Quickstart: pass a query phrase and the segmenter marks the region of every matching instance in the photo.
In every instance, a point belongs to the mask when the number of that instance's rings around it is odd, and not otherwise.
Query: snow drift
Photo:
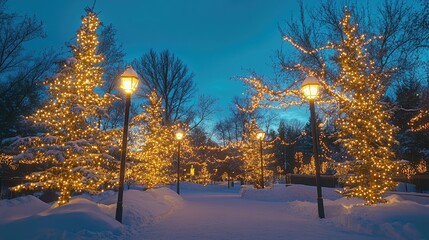
[[[84,195],[75,197],[71,199],[70,203],[62,206],[57,206],[57,204],[47,204],[32,196],[26,196],[11,200],[6,200],[0,201],[0,231],[2,239],[120,239],[129,234],[133,234],[136,230],[163,218],[182,205],[182,198],[171,190],[166,188],[145,191],[129,190],[124,192],[124,201],[123,224],[116,222],[115,217],[117,194],[111,191],[109,191],[97,196],[92,196]]]
[[[364,200],[353,198],[347,199],[335,192],[335,189],[323,188],[323,194],[326,219],[323,220],[325,224],[334,225],[340,229],[344,229],[359,233],[366,234],[370,236],[391,239],[426,239],[429,235],[429,229],[426,225],[429,220],[429,196],[425,195],[418,196],[410,194],[399,195],[391,193],[387,198],[388,204],[379,204],[372,206],[364,206]],[[278,185],[271,189],[266,189],[258,190],[248,187],[244,188],[241,193],[242,198],[249,200],[280,202],[285,202],[287,211],[298,215],[302,215],[319,222],[317,210],[317,197],[316,188],[311,186],[295,185],[287,187]],[[413,199],[413,201],[405,200],[407,199]]]

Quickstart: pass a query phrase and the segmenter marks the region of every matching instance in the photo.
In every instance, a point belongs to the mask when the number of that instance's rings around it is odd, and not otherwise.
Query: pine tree
[[[424,149],[424,135],[422,131],[416,132],[410,131],[409,121],[418,114],[416,110],[419,109],[422,87],[421,83],[417,80],[413,78],[406,79],[399,85],[395,91],[396,99],[395,103],[396,107],[392,117],[392,123],[400,129],[396,134],[396,138],[399,143],[395,148],[395,152],[398,159],[406,160],[413,164],[418,162],[423,155]]]
[[[252,184],[257,188],[261,188],[261,184],[260,180],[261,176],[260,161],[259,155],[260,157],[258,142],[256,141],[254,133],[258,130],[258,127],[255,120],[253,119],[245,125],[245,129],[239,149],[240,154],[242,157],[243,165],[245,176],[245,181]]]
[[[77,34],[77,45],[71,47],[73,52],[73,57],[64,62],[60,70],[48,84],[49,88],[49,97],[44,107],[28,118],[34,125],[38,125],[46,129],[46,133],[39,137],[32,137],[20,140],[21,154],[15,156],[15,160],[25,163],[33,163],[43,167],[45,171],[35,172],[26,177],[30,182],[18,186],[13,190],[32,189],[49,189],[60,190],[59,205],[68,203],[72,192],[78,192],[85,191],[91,193],[96,193],[113,186],[116,175],[114,158],[108,154],[113,136],[108,132],[101,132],[97,121],[107,107],[112,103],[113,99],[110,95],[100,96],[94,91],[103,84],[102,76],[103,70],[99,65],[103,60],[103,56],[97,54],[98,37],[96,32],[100,22],[96,14],[87,9],[87,15],[82,18],[82,24]]]
[[[293,172],[295,174],[302,174],[302,169],[304,164],[303,161],[303,153],[301,152],[296,152],[294,156],[295,166]]]
[[[202,167],[197,176],[197,182],[204,185],[205,186],[209,184],[211,180],[211,175],[208,170],[207,167],[207,163],[203,163],[202,166]]]
[[[417,114],[413,110],[418,108],[420,104],[420,100],[422,85],[419,81],[413,78],[409,78],[404,80],[395,90],[396,102],[397,107],[392,117],[393,124],[399,127],[401,132],[410,129],[408,122]]]
[[[259,129],[255,119],[250,119],[252,120],[245,125],[245,129],[243,135],[242,140],[239,145],[239,151],[242,158],[243,164],[244,169],[245,181],[252,184],[257,188],[261,188],[262,186],[261,178],[262,174],[261,170],[260,147],[260,142],[256,138],[255,132]],[[269,152],[273,150],[273,142],[264,141],[262,145],[263,147],[263,155],[264,181],[266,182],[269,177],[273,175],[273,171],[266,168],[273,162],[274,153]]]
[[[298,163],[299,167],[295,167],[294,172],[296,174],[311,175],[315,175],[316,173],[316,169],[315,160],[313,156],[310,158],[310,162],[308,164],[304,164],[303,161],[303,155],[301,152],[297,152],[295,155],[295,161]],[[321,174],[327,173],[326,172],[328,167],[328,163],[326,162],[322,162],[320,168],[321,166]]]
[[[339,82],[342,91],[348,97],[348,101],[340,101],[340,118],[336,121],[341,131],[337,134],[349,156],[352,156],[351,173],[345,179],[346,187],[343,192],[345,196],[362,198],[366,200],[369,205],[385,201],[382,197],[384,192],[396,186],[392,178],[396,172],[397,167],[393,160],[394,154],[391,150],[394,140],[394,133],[395,129],[389,122],[390,117],[381,101],[385,89],[381,82],[382,77],[364,50],[367,43],[364,35],[358,35],[356,25],[350,24],[350,14],[347,10],[345,16],[341,22],[345,36],[343,42],[336,47],[339,52],[338,59],[340,63],[341,71]]]
[[[162,114],[164,110],[161,105],[162,99],[157,95],[156,91],[152,91],[148,96],[149,102],[148,106],[143,108],[143,112],[135,117],[134,120],[136,126],[134,130],[134,138],[138,139],[132,149],[138,149],[130,154],[135,161],[132,165],[127,175],[132,177],[135,182],[147,185],[148,188],[152,188],[157,184],[165,184],[171,182],[170,173],[171,173],[172,159],[176,149],[174,143],[174,132],[173,128],[167,126],[163,126],[163,121]]]
[[[203,128],[197,126],[190,131],[189,137],[189,141],[191,145],[192,149],[192,156],[187,158],[187,167],[195,167],[195,176],[193,177],[191,173],[191,178],[195,178],[198,183],[206,185],[210,182],[211,175],[208,171],[208,166],[213,167],[213,165],[216,161],[216,153],[221,150],[216,143],[211,140],[207,135]]]

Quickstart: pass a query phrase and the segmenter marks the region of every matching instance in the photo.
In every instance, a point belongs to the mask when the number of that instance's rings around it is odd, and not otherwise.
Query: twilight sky
[[[237,76],[247,75],[246,69],[252,69],[261,74],[269,75],[273,72],[271,58],[276,50],[280,49],[283,43],[278,28],[278,24],[283,25],[284,21],[290,19],[291,14],[298,15],[298,0],[292,0],[156,0],[124,0],[120,1],[108,0],[98,0],[95,9],[104,25],[113,24],[117,31],[118,42],[123,45],[127,61],[130,62],[152,48],[158,51],[169,49],[181,59],[195,75],[195,80],[199,94],[209,95],[219,100],[219,107],[221,111],[216,118],[218,119],[227,114],[233,96],[240,96],[244,90],[240,81],[231,79]],[[34,15],[43,22],[48,35],[47,39],[33,41],[29,47],[37,49],[49,47],[66,49],[65,42],[72,41],[81,23],[80,17],[85,14],[84,7],[92,6],[93,0],[9,0],[6,5],[9,12],[16,12],[20,14]],[[283,114],[287,118],[307,121],[308,113],[307,109],[302,110],[292,109]],[[304,4],[309,5],[316,0],[304,0]]]

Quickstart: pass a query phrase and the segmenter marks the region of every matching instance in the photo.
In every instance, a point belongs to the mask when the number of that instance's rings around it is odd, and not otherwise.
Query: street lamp
[[[176,191],[180,196],[180,155],[181,141],[183,138],[185,134],[183,130],[181,129],[179,129],[175,131],[175,137],[178,141],[178,147],[177,164],[177,184]]]
[[[121,83],[120,87],[124,90],[126,96],[125,113],[124,123],[123,130],[123,137],[122,141],[120,171],[119,188],[117,205],[116,212],[116,220],[122,223],[123,201],[124,182],[125,174],[125,164],[127,145],[128,126],[129,118],[129,110],[131,102],[131,94],[136,90],[139,80],[138,76],[131,66],[128,66],[124,72],[120,76]]]
[[[260,153],[261,171],[261,187],[264,188],[264,175],[263,158],[263,153],[262,142],[265,136],[265,132],[262,130],[257,130],[256,134],[256,138],[260,141]]]
[[[316,174],[317,198],[318,208],[318,212],[319,218],[325,218],[323,202],[321,185],[320,170],[320,163],[318,151],[319,147],[318,145],[319,143],[316,124],[315,109],[315,99],[319,95],[319,91],[320,85],[318,79],[312,76],[308,76],[303,82],[301,86],[301,89],[304,95],[309,101],[310,105],[311,121],[312,136],[313,148],[313,155],[315,160]]]

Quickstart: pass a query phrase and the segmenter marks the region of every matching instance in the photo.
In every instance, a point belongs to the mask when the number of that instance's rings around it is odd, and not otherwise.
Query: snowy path
[[[165,240],[175,239],[180,240],[202,239],[206,240],[235,239],[233,240],[245,239],[247,240],[276,239],[300,239],[374,239],[367,235],[363,235],[349,232],[336,228],[326,220],[320,220],[316,217],[310,220],[308,216],[297,216],[296,212],[295,214],[288,213],[285,203],[278,203],[248,200],[242,199],[238,193],[213,192],[189,193],[184,192],[182,196],[184,199],[184,206],[157,223],[142,228],[141,235],[133,237],[136,239]]]

